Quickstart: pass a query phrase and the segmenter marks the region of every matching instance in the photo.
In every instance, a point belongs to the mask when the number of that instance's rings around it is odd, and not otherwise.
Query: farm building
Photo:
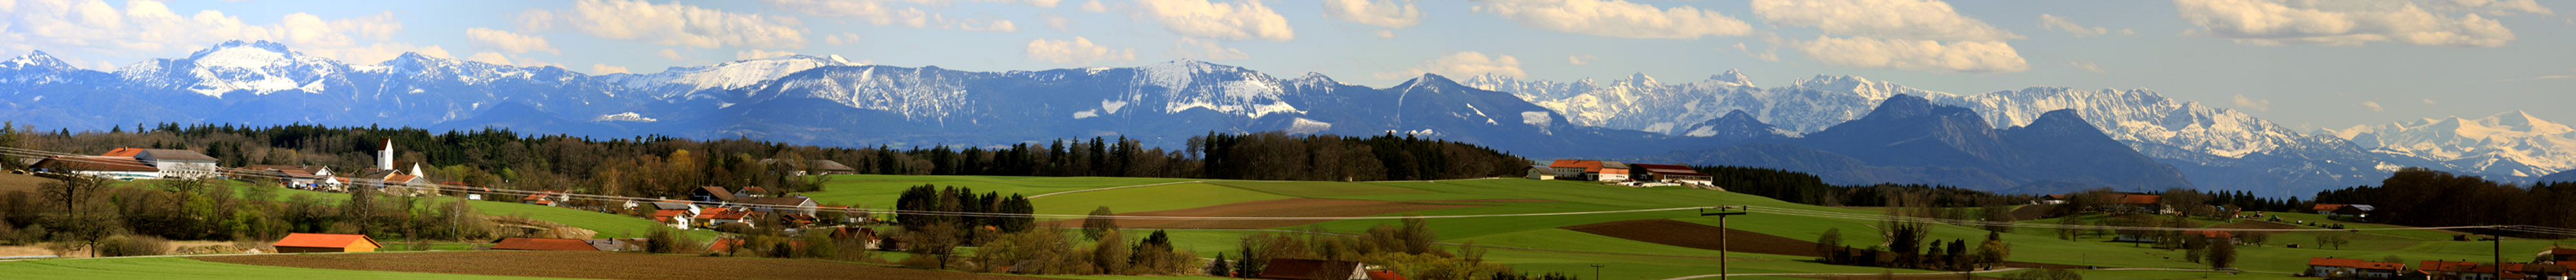
[[[1547,166],[1557,171],[1557,179],[1614,182],[1628,180],[1630,166],[1624,163],[1613,161],[1579,160],[1556,160]]]
[[[1369,280],[1368,275],[1361,264],[1357,262],[1278,258],[1270,261],[1260,273],[1258,279],[1318,279],[1341,280]]]
[[[2373,262],[2356,259],[2330,258],[2312,258],[2309,264],[2308,276],[2329,277],[2387,278],[2394,276],[2399,272],[2405,270],[2405,265],[2400,263]]]
[[[2313,213],[2339,217],[2355,217],[2353,218],[2367,217],[2370,212],[2376,208],[2374,206],[2363,204],[2316,204],[2311,208]]]
[[[329,179],[334,175],[328,167],[307,165],[250,165],[240,169],[257,171],[273,177],[281,177],[280,181],[289,187],[303,189],[325,189],[322,185],[336,183]]]
[[[101,156],[112,157],[129,157],[139,161],[147,163],[160,170],[161,176],[168,178],[208,178],[217,176],[216,169],[217,159],[193,151],[165,149],[117,148]]]
[[[770,197],[746,199],[740,202],[748,205],[756,212],[768,212],[780,214],[796,214],[813,215],[817,213],[818,204],[812,199],[800,196],[793,196],[789,197]]]
[[[491,250],[535,250],[558,251],[600,251],[596,247],[582,239],[536,238],[513,237],[500,240]]]
[[[1642,171],[1642,174],[1632,174],[1639,178],[1650,181],[1694,185],[1711,185],[1713,181],[1711,176],[1700,173],[1688,166],[1656,164],[1629,164],[1635,171]]]
[[[273,244],[279,253],[309,253],[332,252],[372,252],[382,246],[367,235],[347,234],[297,233],[292,233]]]
[[[1557,178],[1557,170],[1546,165],[1531,165],[1529,170],[1525,174],[1524,178],[1528,179],[1543,180],[1553,180]]]
[[[121,180],[146,179],[160,178],[162,175],[159,169],[139,160],[127,157],[83,156],[50,156],[32,165],[35,170],[43,172],[63,173]]]

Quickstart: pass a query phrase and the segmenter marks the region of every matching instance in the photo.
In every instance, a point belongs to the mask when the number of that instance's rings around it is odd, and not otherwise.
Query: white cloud
[[[220,11],[206,10],[183,16],[162,3],[153,1],[127,1],[122,9],[97,0],[0,0],[0,9],[8,13],[0,18],[0,44],[15,49],[45,49],[65,53],[71,49],[141,56],[170,50],[189,50],[228,40],[265,40],[281,42],[305,54],[357,63],[379,62],[405,51],[424,51],[429,48],[400,43],[385,42],[401,30],[402,24],[390,11],[365,16],[327,20],[309,13],[294,13],[281,16],[276,24],[254,25]]]
[[[2136,34],[2137,33],[2133,30],[2129,29],[2121,29],[2117,31],[2122,35],[2127,36],[2132,36]]]
[[[345,62],[360,64],[372,64],[390,60],[405,52],[418,53],[428,57],[445,58],[454,58],[451,53],[439,46],[417,46],[405,43],[385,42],[363,46],[332,48],[296,48],[295,50],[306,55],[331,58]]]
[[[1753,12],[1771,24],[1817,28],[1829,34],[1848,35],[1867,37],[1930,40],[1971,41],[1997,41],[2019,39],[2023,36],[1995,27],[1984,22],[1958,13],[1948,3],[1934,0],[1829,0],[1815,1],[1793,0],[1756,0],[1751,3]]]
[[[511,53],[522,53],[538,51],[561,55],[560,51],[555,48],[544,38],[519,34],[507,31],[479,27],[466,30],[467,35],[474,45],[501,50]]]
[[[2271,108],[2271,101],[2262,99],[2254,99],[2248,98],[2240,94],[2232,96],[2232,102],[2235,107],[2260,111],[2269,111]]]
[[[2518,13],[2529,13],[2541,15],[2554,15],[2554,11],[2548,7],[2542,6],[2534,0],[2451,0],[2447,1],[2429,1],[2430,5],[2438,9],[2502,15],[2512,15]]]
[[[2069,61],[2067,66],[2095,73],[2107,73],[2099,66],[2093,62],[2082,60]]]
[[[789,51],[771,51],[755,49],[736,51],[736,60],[745,60],[760,59],[787,56],[796,55],[796,53]]]
[[[611,66],[603,64],[594,64],[591,69],[592,75],[601,75],[621,73],[632,73],[625,67]]]
[[[639,40],[657,44],[706,48],[735,47],[782,48],[801,48],[806,42],[803,29],[793,27],[799,23],[792,17],[772,17],[755,14],[730,12],[682,4],[657,4],[641,1],[613,0],[583,0],[576,3],[566,16],[576,28],[590,35],[608,39]]]
[[[996,32],[1008,33],[1019,31],[1015,23],[1009,20],[989,19],[963,19],[955,21],[951,27],[957,29],[969,31]]]
[[[1069,31],[1070,19],[1063,16],[1051,13],[1045,13],[1041,16],[1051,29],[1058,31]]]
[[[2043,29],[2054,31],[2061,31],[2069,33],[2079,38],[2103,35],[2109,32],[2106,28],[2100,27],[2087,27],[2075,22],[2069,18],[2047,14],[2040,15],[2040,24]],[[2123,29],[2124,33],[2128,30]]]
[[[2433,105],[2438,104],[2436,101],[2429,99],[2422,99],[2421,102],[2428,105]]]
[[[687,57],[679,53],[673,49],[663,49],[656,54],[656,55],[664,58],[676,61],[684,61]]]
[[[842,33],[832,34],[825,35],[824,43],[835,46],[841,46],[855,44],[859,43],[860,38],[858,34],[847,32]]]
[[[2380,104],[2373,101],[2365,101],[2359,105],[2363,107],[2370,111],[2376,113],[2385,112],[2384,107]]]
[[[1420,23],[1422,13],[1412,0],[1324,0],[1325,14],[1331,17],[1353,22],[1391,28],[1402,28],[1416,25]]]
[[[501,65],[514,65],[507,57],[501,54],[492,52],[481,52],[467,58],[468,61],[480,62]]]
[[[1743,43],[1736,43],[1733,47],[1737,50],[1742,52],[1750,57],[1760,60],[1772,62],[1776,62],[1780,60],[1777,53],[1778,46],[1776,44],[1759,53],[1751,51],[1747,45]]]
[[[1515,57],[1507,55],[1490,57],[1480,52],[1468,51],[1455,53],[1423,62],[1414,67],[1402,71],[1377,73],[1376,77],[1384,79],[1397,79],[1417,76],[1424,73],[1437,74],[1452,77],[1465,77],[1486,74],[1515,77],[1528,77],[1526,73],[1519,67],[1520,63]]]
[[[1027,45],[1026,54],[1030,60],[1035,61],[1077,65],[1087,65],[1098,62],[1109,61],[1132,61],[1136,59],[1132,48],[1112,48],[1095,44],[1086,38],[1077,36],[1074,41],[1067,41],[1044,39],[1033,40]]]
[[[1596,56],[1587,54],[1578,54],[1569,56],[1569,64],[1576,65],[1586,65],[1590,64],[1590,61],[1598,58]]]
[[[2029,67],[2011,46],[2002,42],[1985,42],[1973,41],[1944,43],[1931,40],[1877,39],[1861,37],[1843,38],[1821,37],[1812,41],[1798,42],[1797,48],[1812,58],[1832,65],[1860,68],[1877,68],[1956,72],[2025,72]]]
[[[1258,1],[1246,0],[1235,3],[1214,3],[1207,0],[1140,0],[1140,15],[1161,23],[1167,30],[1186,36],[1210,39],[1229,40],[1258,40],[1286,41],[1294,39],[1294,31],[1283,17]]]
[[[514,24],[521,32],[539,32],[550,30],[557,20],[552,12],[545,10],[527,10],[518,14],[513,18]]]
[[[1175,42],[1174,47],[1171,51],[1171,55],[1178,57],[1206,60],[1225,60],[1248,59],[1249,55],[1237,49],[1224,47],[1213,41],[1199,40],[1191,38],[1183,38]]]
[[[1740,20],[1714,11],[1685,6],[1666,9],[1619,0],[1496,0],[1484,2],[1471,10],[1491,12],[1527,26],[1555,31],[1613,37],[1683,39],[1707,36],[1740,36],[1752,33],[1752,27]]]
[[[1390,30],[1380,30],[1374,34],[1380,38],[1391,38],[1395,37],[1395,33]]]
[[[2201,34],[2230,39],[2242,44],[2272,46],[2295,44],[2316,44],[2334,46],[2357,46],[2372,42],[2390,41],[2414,45],[2499,47],[2517,37],[2497,21],[2474,13],[2458,16],[2433,13],[2410,2],[2393,1],[2283,1],[2261,0],[2175,0],[2178,13],[2186,21],[2202,28]]]
[[[1084,11],[1098,13],[1107,11],[1107,7],[1103,3],[1098,0],[1093,0],[1085,3],[1080,6],[1080,9]]]

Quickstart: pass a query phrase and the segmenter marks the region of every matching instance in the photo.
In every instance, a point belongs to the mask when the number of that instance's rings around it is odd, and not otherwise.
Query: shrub
[[[124,256],[139,256],[164,255],[170,252],[169,241],[157,237],[145,236],[117,236],[101,242],[97,249],[98,255],[103,257]]]

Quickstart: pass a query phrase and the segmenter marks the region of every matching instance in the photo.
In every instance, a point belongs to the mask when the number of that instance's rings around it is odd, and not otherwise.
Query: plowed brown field
[[[1719,248],[1718,228],[1714,226],[1664,219],[1636,220],[1600,223],[1562,227],[1566,229],[1624,239],[1691,248],[1714,250]],[[1809,257],[1819,256],[1814,242],[1734,229],[1723,229],[1727,233],[1727,251]],[[2079,268],[2071,265],[2016,262],[2006,262],[2007,267],[2054,268]]]
[[[1117,213],[1122,216],[1217,217],[1333,217],[1366,216],[1393,213],[1482,206],[1478,205],[1416,203],[1364,200],[1299,198],[1243,202],[1195,208],[1147,212]],[[1259,229],[1297,226],[1322,222],[1330,220],[1118,220],[1117,225],[1122,228],[1215,229]],[[1081,227],[1082,219],[1049,221],[1047,226],[1058,227]]]
[[[615,279],[1045,279],[1039,278],[900,268],[861,264],[777,259],[659,255],[635,253],[560,251],[461,251],[456,252],[328,254],[285,254],[193,257],[198,260],[253,265],[327,269],[537,277]]]

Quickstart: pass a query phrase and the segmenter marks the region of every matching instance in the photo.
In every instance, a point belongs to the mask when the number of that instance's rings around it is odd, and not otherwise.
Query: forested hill
[[[1517,176],[1527,162],[1516,156],[1485,147],[1449,141],[1401,136],[1349,137],[1325,135],[1291,136],[1282,133],[1218,134],[1192,137],[1188,149],[1172,150],[1146,146],[1134,139],[1098,137],[992,147],[888,146],[860,148],[795,145],[737,138],[705,140],[660,136],[603,139],[560,135],[527,135],[496,128],[439,132],[416,128],[344,127],[293,125],[257,127],[210,124],[193,125],[165,124],[151,127],[117,127],[106,132],[9,128],[0,145],[78,154],[98,154],[121,146],[194,150],[219,159],[219,166],[274,165],[324,165],[345,172],[372,167],[378,139],[393,139],[398,161],[425,163],[438,170],[428,171],[433,182],[460,181],[471,185],[524,189],[572,189],[619,196],[685,196],[690,188],[714,185],[730,186],[751,185],[790,191],[812,190],[811,183],[777,175],[779,170],[821,171],[809,160],[830,160],[847,166],[859,173],[925,175],[1088,176],[1288,180],[1419,180]],[[14,160],[0,160],[0,164],[19,164]]]

